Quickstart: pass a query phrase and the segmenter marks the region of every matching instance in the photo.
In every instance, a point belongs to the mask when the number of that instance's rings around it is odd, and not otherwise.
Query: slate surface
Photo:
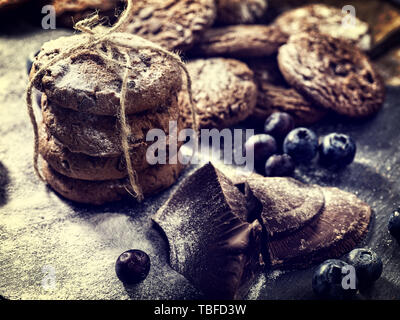
[[[67,33],[61,30],[48,31],[25,29],[24,25],[15,24],[12,33],[0,34],[0,295],[10,299],[190,299],[202,297],[188,281],[169,267],[166,242],[152,226],[150,217],[162,204],[176,185],[171,189],[138,205],[130,203],[121,203],[98,208],[76,205],[60,198],[34,176],[32,166],[32,150],[33,136],[24,101],[24,95],[27,79],[25,62],[28,55],[38,49],[44,41]],[[369,235],[365,244],[378,252],[384,261],[384,274],[370,290],[359,295],[358,299],[400,299],[400,246],[389,235],[386,228],[388,216],[395,207],[400,205],[400,88],[388,88],[386,103],[382,111],[372,119],[356,123],[333,117],[313,128],[320,134],[337,131],[351,134],[357,142],[358,150],[355,162],[342,172],[333,174],[319,167],[317,163],[296,170],[296,178],[306,182],[339,187],[356,194],[372,206],[375,214]],[[313,268],[300,271],[272,271],[261,274],[249,293],[247,299],[315,299],[311,289],[311,277]],[[124,287],[115,276],[114,263],[119,254],[130,248],[138,248],[147,251],[153,260],[149,277],[141,284],[131,287]]]

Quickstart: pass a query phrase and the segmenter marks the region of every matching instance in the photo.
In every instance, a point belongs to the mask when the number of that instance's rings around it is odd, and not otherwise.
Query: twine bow
[[[123,48],[126,50],[138,50],[147,49],[169,57],[177,63],[185,73],[193,121],[193,129],[198,132],[196,117],[191,89],[192,85],[189,73],[185,65],[177,54],[173,53],[162,48],[156,44],[134,44],[121,41],[112,34],[125,27],[131,20],[134,10],[133,0],[128,0],[128,5],[116,24],[110,28],[101,30],[93,28],[102,22],[98,14],[83,20],[75,24],[74,28],[89,35],[88,41],[72,46],[65,51],[52,59],[35,73],[29,82],[26,94],[26,99],[28,111],[34,132],[34,157],[33,162],[35,172],[40,179],[45,182],[45,180],[41,174],[38,166],[39,154],[39,143],[38,126],[32,104],[32,92],[36,79],[40,76],[44,74],[47,69],[55,64],[59,61],[70,56],[78,50],[85,50],[92,49],[99,44]],[[126,122],[126,99],[129,70],[131,70],[130,59],[128,52],[124,52],[125,60],[125,64],[111,58],[100,52],[96,52],[106,61],[120,66],[125,69],[120,96],[120,107],[117,115],[120,125],[121,144],[127,168],[129,178],[129,182],[134,192],[134,195],[126,188],[128,192],[140,202],[144,199],[143,192],[138,180],[138,175],[131,162],[128,139],[130,133],[130,129]]]

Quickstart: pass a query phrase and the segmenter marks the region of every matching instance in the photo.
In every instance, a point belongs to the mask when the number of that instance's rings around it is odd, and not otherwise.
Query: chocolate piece
[[[322,188],[325,199],[325,206],[323,211],[319,217],[312,223],[292,233],[286,237],[278,239],[269,239],[267,245],[273,269],[274,268],[304,268],[316,263],[319,263],[327,259],[337,258],[354,249],[367,233],[371,215],[371,208],[365,203],[352,194],[335,188]]]
[[[355,17],[355,26],[344,26],[343,23],[345,17],[341,9],[321,4],[313,4],[287,11],[282,14],[275,20],[275,24],[284,32],[290,35],[305,31],[314,31],[332,36],[332,37],[350,40],[362,50],[369,50],[371,47],[371,38],[369,25]]]
[[[143,37],[162,46],[171,51],[185,51],[192,47],[206,29],[211,26],[215,19],[216,15],[216,8],[214,0],[137,0],[133,9],[133,14],[132,21],[125,29],[126,32],[135,34]]]
[[[278,59],[279,67],[286,81],[317,104],[347,116],[354,117],[364,117],[372,115],[382,107],[385,94],[383,81],[367,57],[357,48],[344,40],[312,32],[314,33],[300,33],[291,36],[287,44],[282,46],[279,50]]]
[[[101,205],[109,202],[113,202],[121,200],[125,198],[131,198],[127,190],[130,190],[130,185],[128,179],[97,181],[89,181],[77,179],[72,179],[57,172],[45,162],[43,164],[43,175],[47,182],[57,193],[70,200],[81,203],[97,205]],[[169,164],[152,166],[144,170],[138,172],[138,179],[144,195],[149,196],[160,192],[175,183],[184,167],[179,163],[177,164]]]
[[[218,299],[232,299],[243,298],[261,265],[260,255],[261,227],[257,220],[250,224],[243,219],[246,215],[236,209],[244,206],[244,196],[216,169],[210,163],[199,169],[184,181],[181,186],[159,210],[153,219],[161,228],[168,240],[170,248],[170,263],[172,268],[185,276],[209,298]],[[234,205],[231,200],[237,199]],[[242,204],[237,203],[241,198]]]
[[[255,80],[258,86],[257,103],[253,113],[250,117],[253,121],[264,122],[266,118],[274,112],[286,112],[292,115],[295,121],[297,126],[307,126],[315,123],[321,120],[327,113],[326,109],[319,107],[313,103],[288,84],[283,77],[279,69],[276,56],[273,56],[260,59],[253,59],[247,64],[254,73]]]
[[[217,58],[200,59],[189,62],[187,65],[192,81],[192,90],[196,113],[197,121],[200,128],[215,128],[222,129],[234,125],[247,118],[253,111],[256,101],[257,90],[256,85],[253,80],[253,72],[249,69],[245,63],[233,59]],[[192,113],[187,96],[187,92],[182,91],[179,96],[179,101],[183,101],[181,108],[181,114],[185,122],[186,127],[192,127]]]
[[[34,84],[37,89],[45,93],[51,101],[59,106],[83,112],[101,115],[117,115],[120,110],[120,96],[125,69],[122,65],[126,63],[124,56],[117,48],[110,49],[100,43],[92,49],[78,50],[46,69],[45,73],[37,78]],[[155,109],[163,105],[182,88],[182,73],[178,64],[169,57],[149,49],[133,49],[128,52],[131,62],[127,85],[126,104],[126,114],[138,113],[150,109]],[[89,43],[90,35],[84,33],[68,37],[61,37],[44,44],[34,61],[30,77],[54,58],[62,54],[72,46]],[[118,42],[129,46],[133,43],[139,45],[154,47],[155,44],[134,35],[120,33],[116,33],[110,36]],[[109,63],[106,59],[114,59],[117,63]]]
[[[269,56],[276,53],[281,45],[287,42],[288,36],[281,32],[280,28],[273,25],[269,26],[261,25],[238,25],[218,28],[212,28],[206,31],[200,41],[190,53],[196,56],[204,56],[209,57],[214,56],[237,57],[256,57]]]
[[[255,23],[264,15],[267,8],[267,0],[216,0],[217,8],[217,23],[224,24],[251,24]]]
[[[246,188],[247,198],[252,199],[251,194],[261,203],[262,209],[259,214],[268,235],[269,239],[284,236],[304,227],[318,217],[321,213],[324,207],[324,196],[320,187],[315,185],[306,185],[292,178],[274,177],[265,177],[254,175],[247,179],[248,188]],[[253,207],[260,207],[255,204]]]
[[[118,156],[122,154],[121,139],[119,133],[120,123],[116,117],[95,115],[75,111],[61,107],[51,102],[43,94],[42,101],[42,108],[43,120],[49,132],[67,147],[72,152],[82,153],[90,156],[101,157],[107,157]],[[129,139],[129,145],[131,152],[141,153],[154,142],[146,140],[146,136],[149,130],[155,128],[160,129],[167,134],[169,134],[170,121],[178,121],[180,111],[177,102],[176,97],[172,97],[166,102],[171,104],[154,110],[148,111],[138,114],[129,115],[127,118],[127,124],[131,131]]]

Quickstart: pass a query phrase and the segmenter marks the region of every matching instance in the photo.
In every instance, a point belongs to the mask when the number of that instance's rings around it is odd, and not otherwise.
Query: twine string
[[[138,201],[142,201],[144,197],[143,194],[142,189],[138,181],[137,172],[133,168],[130,155],[128,139],[130,134],[130,129],[126,122],[126,109],[125,111],[126,103],[125,104],[126,99],[127,85],[129,74],[129,70],[130,69],[126,68],[122,84],[120,109],[118,114],[118,118],[121,125],[121,143],[124,155],[129,178],[130,184],[134,191],[138,200]],[[128,53],[125,53],[126,62],[128,66],[130,63],[130,58]],[[129,194],[130,193],[133,196],[128,188],[125,188]]]

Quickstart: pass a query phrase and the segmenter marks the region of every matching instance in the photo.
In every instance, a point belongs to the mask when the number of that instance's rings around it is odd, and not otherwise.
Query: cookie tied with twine
[[[135,35],[129,35],[129,42],[123,33],[119,33],[131,19],[132,14],[134,7],[133,0],[128,0],[127,7],[116,24],[110,28],[106,28],[99,25],[101,21],[98,15],[93,16],[79,22],[73,27],[83,33],[82,39],[73,43],[52,57],[43,65],[31,75],[27,90],[26,97],[28,112],[31,120],[34,132],[34,157],[33,161],[35,173],[42,181],[46,181],[43,177],[38,167],[39,157],[39,141],[38,126],[32,104],[32,91],[35,86],[40,89],[39,80],[45,76],[49,68],[64,59],[71,58],[77,51],[85,51],[89,54],[95,52],[102,60],[106,65],[111,70],[117,66],[124,70],[122,80],[118,109],[116,114],[120,128],[121,147],[127,165],[127,169],[131,191],[126,185],[126,190],[139,202],[144,199],[142,188],[138,181],[138,175],[132,164],[129,149],[129,143],[130,129],[127,124],[126,112],[129,75],[133,70],[129,53],[130,51],[148,50],[164,56],[175,62],[182,70],[185,75],[187,83],[188,94],[192,110],[194,111],[190,77],[187,68],[178,55],[168,51],[153,43]],[[196,133],[198,132],[196,117],[195,112],[192,112],[193,118],[193,128]],[[100,44],[102,48],[108,48],[114,55],[108,56],[99,47]],[[115,53],[122,55],[123,60],[115,58]]]

